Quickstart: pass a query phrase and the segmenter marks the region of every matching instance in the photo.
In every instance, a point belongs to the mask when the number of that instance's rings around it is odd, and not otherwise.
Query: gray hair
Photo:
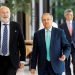
[[[73,15],[73,10],[71,9],[67,9],[64,11],[64,15],[65,17],[68,13],[72,13]]]
[[[51,17],[53,21],[53,15],[50,13],[43,13],[42,17],[42,19],[44,15],[48,15],[51,16]]]

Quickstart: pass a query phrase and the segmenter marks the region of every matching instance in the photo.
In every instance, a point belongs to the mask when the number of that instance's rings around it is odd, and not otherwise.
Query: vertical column
[[[5,2],[5,0],[0,0],[0,5],[4,4]]]
[[[31,40],[31,30],[30,19],[31,19],[29,14],[26,14],[26,40]]]
[[[39,0],[39,28],[43,27],[42,26],[42,22],[41,19],[43,12],[43,0]]]
[[[52,0],[49,0],[49,12],[52,13]]]
[[[32,6],[31,17],[31,26],[32,24],[31,29],[31,37],[32,39],[35,31],[35,0],[32,0],[32,4],[31,2]]]
[[[58,5],[58,1],[55,1],[55,8],[56,6],[55,11],[55,20],[58,24],[58,20],[57,17],[58,19],[57,12],[58,7],[57,9]]]
[[[43,3],[43,12],[49,12],[49,0],[44,0]]]

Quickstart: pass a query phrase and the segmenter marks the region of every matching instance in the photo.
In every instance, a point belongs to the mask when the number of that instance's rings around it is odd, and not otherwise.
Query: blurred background
[[[28,59],[27,60],[30,58],[32,50],[33,38],[35,30],[36,31],[42,26],[41,17],[44,12],[48,12],[52,13],[52,14],[54,18],[54,23],[55,21],[58,25],[61,24],[64,20],[64,10],[68,8],[71,8],[74,12],[75,13],[75,0],[0,0],[0,6],[3,5],[5,5],[9,7],[11,11],[11,19],[12,21],[16,21],[16,22],[20,23],[22,31],[24,35],[25,42],[26,48],[26,55]],[[74,16],[74,21],[75,19],[75,15]]]

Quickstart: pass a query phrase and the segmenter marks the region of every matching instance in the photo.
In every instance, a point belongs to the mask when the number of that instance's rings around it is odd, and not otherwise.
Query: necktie
[[[69,23],[69,31],[71,37],[72,35],[72,25],[73,24]]]
[[[3,56],[4,55],[8,54],[7,53],[7,36],[8,38],[7,34],[8,36],[7,32],[8,33],[7,29],[7,25],[4,25],[4,29],[3,36],[2,49]]]
[[[46,32],[46,44],[47,56],[47,60],[50,61],[50,31],[48,29]]]

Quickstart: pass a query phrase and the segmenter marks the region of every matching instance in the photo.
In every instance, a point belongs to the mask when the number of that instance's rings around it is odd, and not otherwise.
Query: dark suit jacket
[[[10,33],[9,36],[10,34],[9,43],[9,49],[10,55],[9,56],[14,67],[17,68],[18,68],[19,64],[19,61],[25,61],[25,53],[26,55],[25,51],[25,47],[23,34],[22,34],[20,25],[18,23],[14,22],[10,22],[10,27],[9,25],[10,29]],[[0,32],[1,30],[1,21],[0,23]],[[0,33],[0,39],[1,37],[1,31]],[[19,51],[20,53],[20,58],[19,55]]]
[[[59,24],[59,28],[63,29],[69,42],[71,45],[72,43],[75,49],[75,22],[73,20],[72,24],[73,28],[73,32],[71,37],[66,23],[67,22],[65,22],[60,25]]]
[[[62,51],[64,55],[65,54],[67,58],[68,58],[68,57],[70,53],[70,46],[67,40],[63,30],[55,28],[52,28],[51,35],[51,39],[50,52],[51,64],[53,69],[55,73],[62,73],[64,71],[65,67],[64,64],[65,66],[64,62],[60,61],[59,58],[60,57],[62,56]],[[31,69],[35,69],[36,68],[37,60],[38,62],[38,74],[40,70],[42,73],[44,69],[46,64],[46,54],[47,56],[46,50],[45,35],[45,29],[43,29],[41,30],[36,32],[34,35],[33,48],[31,62]]]

